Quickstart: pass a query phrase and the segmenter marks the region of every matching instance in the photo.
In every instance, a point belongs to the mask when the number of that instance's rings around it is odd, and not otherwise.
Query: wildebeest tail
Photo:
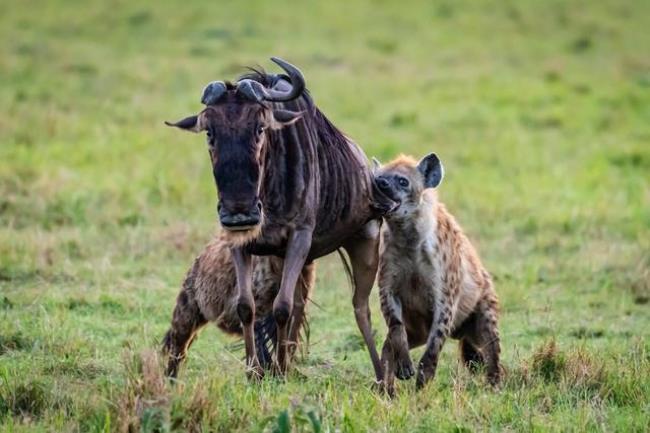
[[[255,321],[254,327],[256,350],[259,362],[264,369],[270,368],[272,364],[272,354],[275,350],[277,342],[277,328],[275,319],[271,313],[260,319]]]
[[[354,282],[352,270],[351,265],[348,259],[341,248],[338,248],[337,251],[342,262],[346,275],[348,278],[350,284],[354,289]]]

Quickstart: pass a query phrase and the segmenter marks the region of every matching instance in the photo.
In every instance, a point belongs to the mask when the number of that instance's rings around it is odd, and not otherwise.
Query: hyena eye
[[[400,177],[398,180],[398,182],[400,186],[405,188],[409,186],[409,182],[406,178]]]

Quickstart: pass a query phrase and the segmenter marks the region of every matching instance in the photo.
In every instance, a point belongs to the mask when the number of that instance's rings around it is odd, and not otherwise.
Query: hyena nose
[[[380,177],[376,179],[376,182],[378,186],[380,189],[385,191],[389,189],[390,185],[388,181],[384,178]]]

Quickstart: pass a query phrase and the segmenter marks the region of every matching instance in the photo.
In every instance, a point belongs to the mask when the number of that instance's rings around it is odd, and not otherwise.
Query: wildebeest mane
[[[363,195],[369,194],[370,178],[360,184],[352,181],[359,178],[358,173],[365,171],[367,163],[363,154],[353,142],[323,114],[313,101],[306,88],[301,97],[294,101],[274,103],[278,106],[291,110],[302,111],[309,128],[315,132],[317,140],[315,144],[320,175],[319,202],[321,209],[327,209],[327,212],[320,212],[318,222],[316,226],[316,232],[324,231],[333,226],[336,222],[346,218],[350,209],[349,203],[362,199]],[[244,79],[251,79],[271,88],[277,85],[281,79],[290,84],[290,78],[284,74],[267,74],[262,67],[248,67],[249,71],[239,77],[238,81]],[[284,140],[292,134],[276,134],[277,139]],[[300,136],[301,141],[305,142],[307,137]]]

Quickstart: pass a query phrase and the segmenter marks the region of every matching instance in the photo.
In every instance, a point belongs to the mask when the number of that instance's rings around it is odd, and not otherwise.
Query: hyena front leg
[[[163,352],[168,358],[168,362],[166,370],[166,376],[174,378],[177,376],[179,366],[185,358],[189,347],[193,341],[198,330],[208,322],[201,313],[195,297],[194,279],[197,265],[196,262],[188,274],[184,282],[183,287],[177,298],[177,302],[173,314],[171,326],[163,340]]]
[[[409,346],[406,331],[403,325],[400,325],[390,328],[388,337],[390,340],[394,357],[394,365],[396,377],[401,380],[408,380],[416,373],[409,352]]]
[[[416,378],[416,389],[420,389],[430,380],[434,377],[436,372],[439,356],[445,341],[449,334],[452,315],[451,303],[449,297],[439,301],[435,308],[432,324],[427,341],[425,351],[418,365],[418,370]]]
[[[300,344],[300,333],[305,322],[305,317],[306,305],[309,299],[310,293],[314,285],[315,279],[315,262],[306,263],[302,270],[301,275],[299,278],[294,296],[294,305],[289,333],[289,354],[292,360]]]
[[[395,396],[395,357],[391,345],[390,338],[387,336],[384,342],[382,349],[381,361],[383,369],[383,379],[381,385],[383,391],[391,398]]]
[[[391,375],[396,374],[397,378],[401,380],[406,380],[412,377],[415,372],[409,352],[409,345],[406,331],[403,322],[401,301],[388,289],[384,289],[380,295],[382,311],[389,329],[384,348],[388,342],[390,351],[383,350],[386,354],[390,353],[392,357],[392,366]]]

